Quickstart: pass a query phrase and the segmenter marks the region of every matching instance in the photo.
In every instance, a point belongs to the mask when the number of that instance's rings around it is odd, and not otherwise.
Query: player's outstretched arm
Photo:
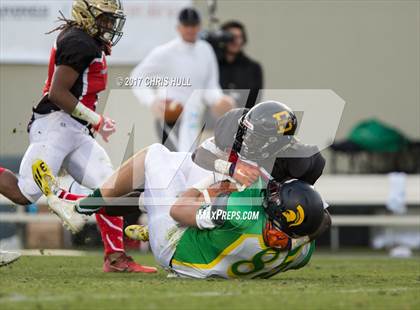
[[[29,200],[22,194],[18,186],[18,179],[16,175],[11,171],[0,166],[0,193],[15,203],[21,205],[25,205],[30,204]]]
[[[196,227],[200,229],[211,229],[224,223],[223,221],[212,215],[224,213],[219,211],[225,211],[227,198],[229,194],[237,190],[237,186],[229,181],[226,180],[214,183],[214,177],[210,177],[205,179],[204,179],[183,193],[172,206],[170,212],[171,217],[182,225]]]
[[[190,188],[181,195],[172,206],[170,212],[171,217],[176,221],[183,226],[198,227],[196,218],[198,210],[205,202],[203,197],[201,193],[198,189],[194,188]]]
[[[95,131],[96,131],[101,135],[105,142],[108,142],[109,136],[113,134],[116,130],[115,122],[111,119],[103,116],[90,109],[80,102],[78,100],[71,92],[73,86],[80,74],[76,70],[69,66],[65,65],[60,65],[56,67],[48,96],[50,100],[64,111],[76,117],[89,123]]]

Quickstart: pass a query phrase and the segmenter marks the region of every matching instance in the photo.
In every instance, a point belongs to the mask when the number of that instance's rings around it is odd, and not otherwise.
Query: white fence
[[[335,208],[342,206],[353,206],[386,205],[390,189],[390,183],[386,175],[325,175],[317,182],[316,187],[326,201]],[[406,204],[416,208],[414,214],[398,215],[332,215],[331,246],[334,250],[339,248],[339,227],[347,226],[390,227],[420,227],[420,175],[407,176],[405,187],[405,200]],[[18,212],[12,213],[0,213],[0,223],[22,223],[45,222],[58,222],[59,220],[55,215],[47,214],[31,214],[25,213],[23,207],[18,206]],[[13,204],[8,200],[0,195],[0,204]],[[38,203],[45,206],[46,202],[43,197]],[[94,222],[94,217],[91,217],[91,221]]]

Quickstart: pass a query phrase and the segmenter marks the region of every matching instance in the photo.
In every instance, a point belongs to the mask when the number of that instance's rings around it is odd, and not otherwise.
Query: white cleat
[[[87,221],[87,216],[77,213],[75,209],[75,202],[71,202],[64,200],[59,199],[56,195],[49,195],[47,198],[48,204],[52,212],[56,214],[62,221],[64,227],[71,231],[74,234],[80,232],[83,228]]]
[[[0,267],[5,266],[11,264],[19,259],[21,255],[19,252],[9,251],[4,251],[0,250]]]

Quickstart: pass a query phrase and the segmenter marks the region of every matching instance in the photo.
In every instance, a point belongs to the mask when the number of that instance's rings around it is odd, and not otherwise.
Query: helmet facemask
[[[274,180],[270,180],[264,193],[263,207],[269,219],[275,228],[285,233],[290,237],[297,238],[312,234],[319,228],[323,220],[324,214],[324,204],[321,196],[308,184],[302,181],[295,179],[291,179],[282,183],[280,183]]]
[[[111,44],[111,46],[115,46],[121,38],[123,34],[123,29],[126,19],[125,15],[121,12],[112,13],[108,12],[101,11],[100,9],[90,6],[88,11],[94,16],[96,16],[95,20],[95,24],[97,29],[97,33],[96,35],[99,39],[107,44]]]
[[[273,226],[277,229],[281,231],[287,232],[283,230],[286,226],[282,219],[282,212],[286,212],[286,208],[282,204],[281,192],[281,188],[279,183],[273,180],[271,180],[267,185],[267,189],[265,192],[265,198],[262,204]],[[292,237],[294,236],[289,236]]]

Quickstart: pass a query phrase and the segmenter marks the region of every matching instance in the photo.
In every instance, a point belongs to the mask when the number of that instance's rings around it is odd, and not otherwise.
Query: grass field
[[[24,256],[17,263],[0,269],[0,309],[169,309],[335,309],[420,309],[420,262],[418,258],[402,260],[376,256],[351,256],[318,254],[314,256],[310,264],[302,270],[287,272],[269,280],[203,280],[167,279],[164,270],[155,275],[117,274],[105,274],[101,272],[101,256],[93,255],[78,257],[38,256]],[[149,255],[135,257],[142,263],[154,264],[153,258]]]

